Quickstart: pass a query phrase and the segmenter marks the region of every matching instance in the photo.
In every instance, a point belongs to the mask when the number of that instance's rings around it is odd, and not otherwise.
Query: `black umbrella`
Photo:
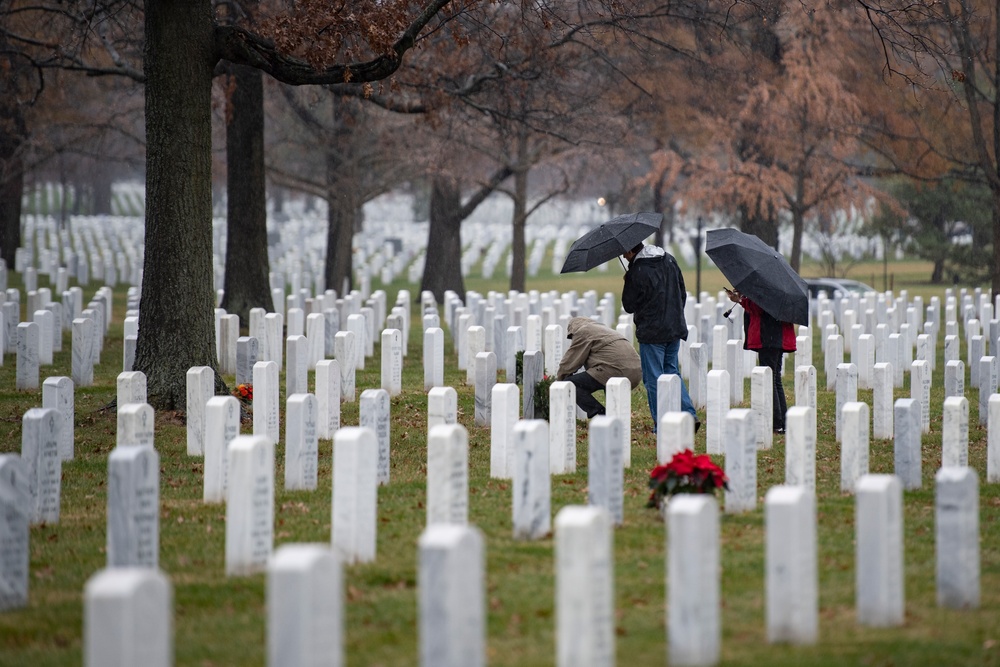
[[[587,271],[625,253],[647,238],[658,230],[663,216],[658,213],[644,212],[622,215],[600,225],[575,241],[567,254],[561,273]]]
[[[809,325],[808,289],[806,283],[790,266],[782,255],[755,236],[730,228],[707,231],[706,252],[737,291],[754,301],[760,308],[779,321]]]

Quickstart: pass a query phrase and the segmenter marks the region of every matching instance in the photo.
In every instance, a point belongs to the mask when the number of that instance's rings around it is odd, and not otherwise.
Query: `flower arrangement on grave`
[[[535,384],[533,399],[534,405],[534,418],[538,419],[549,420],[549,390],[551,385],[555,380],[554,376],[543,375],[543,378]]]
[[[695,455],[689,448],[675,454],[667,464],[654,467],[650,474],[649,487],[653,489],[646,507],[660,508],[668,497],[681,493],[698,493],[714,494],[718,488],[728,490],[728,478],[720,467],[714,463],[707,454]]]
[[[238,384],[232,393],[240,402],[248,406],[252,406],[253,398],[253,389],[252,384]]]

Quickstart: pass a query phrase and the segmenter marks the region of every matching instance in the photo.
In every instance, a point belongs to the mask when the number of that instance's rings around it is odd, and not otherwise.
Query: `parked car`
[[[818,297],[820,292],[825,292],[829,298],[833,298],[839,294],[845,296],[850,293],[855,292],[860,294],[877,291],[875,289],[866,284],[853,280],[834,278],[818,278],[814,279],[804,279],[808,286],[810,299],[814,299]]]

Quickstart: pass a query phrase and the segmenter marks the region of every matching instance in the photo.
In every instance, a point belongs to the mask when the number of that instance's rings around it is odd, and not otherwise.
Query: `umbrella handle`
[[[619,260],[622,266],[624,271],[626,272],[628,271],[628,267],[625,266],[624,262],[621,257],[622,256],[619,256]]]

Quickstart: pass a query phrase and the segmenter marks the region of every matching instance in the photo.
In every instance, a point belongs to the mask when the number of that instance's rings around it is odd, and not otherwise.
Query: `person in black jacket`
[[[686,340],[688,333],[684,310],[687,294],[682,274],[673,256],[660,247],[640,243],[622,255],[630,263],[624,278],[622,305],[624,310],[632,314],[642,367],[642,373],[655,433],[658,418],[656,389],[659,376],[663,374],[679,375],[678,364],[678,353],[681,340]],[[701,425],[682,378],[681,383],[681,409],[694,416],[696,429]]]

